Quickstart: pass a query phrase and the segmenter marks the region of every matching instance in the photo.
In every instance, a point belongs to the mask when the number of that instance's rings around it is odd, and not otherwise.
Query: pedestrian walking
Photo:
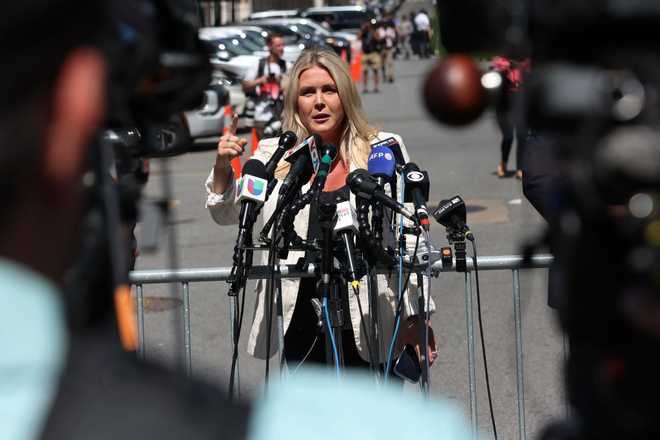
[[[416,39],[420,58],[426,58],[430,57],[430,36],[431,32],[430,19],[426,11],[422,8],[415,16],[413,20],[416,28]]]
[[[491,69],[500,73],[503,81],[501,97],[496,106],[496,118],[502,137],[500,147],[501,159],[496,172],[498,177],[507,177],[507,162],[515,139],[517,143],[516,158],[516,171],[514,176],[518,179],[522,179],[523,175],[522,159],[524,154],[528,132],[521,118],[517,117],[515,110],[515,101],[519,99],[524,77],[530,72],[530,59],[518,61],[500,56],[495,56],[491,62]]]
[[[368,93],[369,72],[373,73],[373,93],[379,93],[379,78],[382,62],[380,51],[382,42],[375,28],[374,24],[369,21],[364,23],[358,36],[361,42],[363,55],[362,58],[363,80],[363,93]]]
[[[387,16],[385,20],[382,22],[381,31],[382,48],[381,52],[383,68],[383,80],[393,84],[394,80],[394,64],[393,60],[398,38],[396,27],[391,16]]]
[[[405,60],[409,60],[412,52],[411,43],[410,39],[413,32],[413,25],[410,19],[409,15],[404,14],[401,18],[397,31],[399,36],[398,41],[399,52],[402,54]]]

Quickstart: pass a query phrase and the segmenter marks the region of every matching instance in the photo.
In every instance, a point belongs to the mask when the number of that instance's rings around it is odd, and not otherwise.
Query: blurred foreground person
[[[99,50],[110,20],[107,3],[78,0],[28,0],[21,2],[3,2],[0,11],[0,45],[4,57],[0,85],[0,187],[3,209],[0,215],[0,371],[0,438],[4,440],[46,439],[123,439],[244,438],[246,410],[230,403],[211,387],[191,383],[155,367],[142,365],[120,348],[110,296],[102,298],[108,286],[100,285],[98,291],[84,292],[103,305],[92,318],[74,330],[70,325],[64,282],[67,271],[73,266],[81,240],[86,238],[81,233],[88,188],[83,179],[100,125],[104,123],[109,59]]]

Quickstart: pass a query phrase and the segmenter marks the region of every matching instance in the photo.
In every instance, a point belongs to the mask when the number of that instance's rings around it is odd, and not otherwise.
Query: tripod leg
[[[276,282],[277,295],[277,322],[278,334],[280,371],[281,376],[286,373],[287,366],[286,361],[284,354],[284,325],[282,295],[281,279],[279,277]]]
[[[423,287],[424,280],[421,273],[416,273],[418,284],[421,288],[421,294],[419,294],[419,289],[417,295],[419,316],[422,323],[419,327],[420,334],[419,335],[419,339],[421,343],[420,356],[420,364],[422,371],[421,380],[420,384],[423,392],[428,392],[428,378],[429,372],[427,368],[427,364],[426,359],[428,355],[428,344],[426,328],[427,323],[426,322],[425,303]]]
[[[374,367],[374,371],[377,375],[379,370],[377,367],[379,363],[379,354],[381,350],[378,334],[379,325],[378,300],[378,289],[376,277],[377,275],[373,273],[372,269],[369,266],[367,282],[368,284],[369,310],[371,317],[370,329],[371,331],[370,340],[371,338],[372,353],[370,353],[371,361]]]

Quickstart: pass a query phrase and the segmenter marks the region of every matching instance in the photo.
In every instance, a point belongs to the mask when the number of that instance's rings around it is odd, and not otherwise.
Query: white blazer
[[[385,362],[393,329],[396,309],[396,293],[398,289],[398,273],[377,275],[379,334],[379,362]],[[206,205],[214,221],[220,225],[237,224],[241,205],[235,203],[236,186],[233,174],[230,179],[231,183],[223,194],[213,193],[213,168],[205,183],[207,196]],[[257,304],[247,348],[250,354],[261,359],[266,359],[266,337],[267,333],[266,304],[266,280],[258,280],[256,284]],[[360,299],[364,316],[360,316],[358,303],[349,285],[349,310],[356,346],[360,355],[364,360],[368,360],[368,351],[364,342],[361,325],[361,319],[367,319],[366,331],[371,332],[369,305],[366,286],[367,276],[360,281]],[[285,333],[292,318],[299,288],[299,279],[281,279],[284,326]],[[417,277],[413,274],[410,278],[402,310],[402,321],[410,316],[418,314],[417,300],[419,292]],[[252,157],[266,163],[278,146],[278,138],[271,138],[260,141],[257,149]],[[294,225],[296,231],[303,239],[307,236],[310,211],[309,204],[295,218]],[[405,160],[410,160],[407,151],[400,136],[392,133],[381,132],[370,142],[373,143],[393,137],[398,141]],[[271,216],[276,206],[277,197],[270,197],[263,207],[258,225]],[[271,334],[271,356],[278,351],[278,342],[275,316],[273,316],[273,324]],[[295,264],[305,253],[300,251],[290,251],[287,260],[280,260],[280,264]],[[406,238],[407,254],[413,254],[417,237],[411,235]],[[260,252],[262,265],[267,265],[267,252]],[[421,236],[418,250],[422,251],[426,248]],[[309,182],[302,188],[304,193],[311,186]],[[355,207],[355,196],[351,193],[351,202]],[[281,181],[272,193],[277,194]],[[351,163],[350,172],[357,168]],[[432,300],[430,310],[435,310]],[[426,281],[424,293],[428,293]],[[255,224],[255,231],[261,230]]]

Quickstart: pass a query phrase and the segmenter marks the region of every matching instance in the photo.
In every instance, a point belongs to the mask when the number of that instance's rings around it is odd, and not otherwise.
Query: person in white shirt
[[[284,42],[282,36],[272,33],[266,39],[270,54],[248,71],[242,83],[242,88],[248,97],[254,101],[254,119],[258,138],[262,139],[269,126],[280,120],[284,90],[287,84],[287,71],[291,66],[282,58],[284,51]]]
[[[381,35],[381,39],[383,42],[381,53],[382,58],[383,78],[385,82],[394,83],[394,61],[393,63],[394,51],[397,44],[398,36],[397,31],[391,16],[387,16],[385,20],[381,24],[379,28]]]
[[[416,35],[417,42],[419,49],[419,56],[422,58],[428,58],[430,55],[430,46],[431,28],[429,16],[424,9],[423,9],[418,12],[414,18],[415,27],[417,28]]]

